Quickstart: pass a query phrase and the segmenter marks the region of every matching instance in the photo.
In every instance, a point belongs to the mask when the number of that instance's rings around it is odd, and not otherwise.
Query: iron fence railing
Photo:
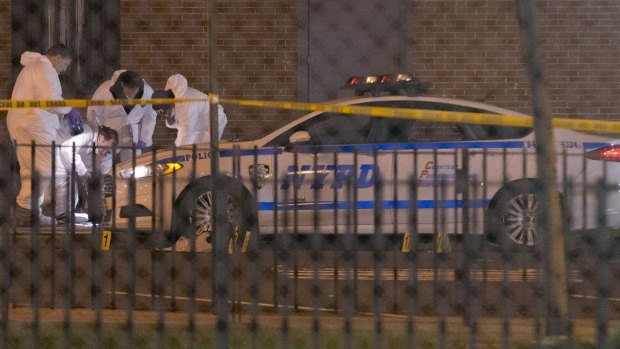
[[[294,348],[298,329],[305,326],[313,347],[322,347],[326,341],[336,341],[339,347],[355,347],[370,337],[371,346],[382,347],[393,340],[403,347],[415,347],[427,339],[427,321],[433,321],[432,342],[443,348],[453,343],[454,319],[461,319],[468,331],[463,344],[476,347],[491,339],[504,348],[523,340],[516,332],[520,323],[528,323],[531,343],[542,344],[549,316],[546,303],[549,287],[543,239],[536,210],[537,186],[517,187],[531,191],[519,192],[510,186],[528,175],[529,152],[486,149],[425,150],[311,153],[312,163],[303,162],[304,153],[291,151],[289,164],[280,149],[219,149],[222,175],[214,187],[202,165],[208,158],[206,148],[155,149],[129,164],[117,164],[111,174],[95,174],[88,183],[88,211],[96,222],[18,226],[12,216],[16,177],[8,166],[2,169],[2,231],[0,303],[3,347],[10,347],[15,337],[28,333],[29,346],[41,347],[48,338],[49,311],[61,311],[62,338],[84,335],[74,311],[87,310],[93,335],[105,342],[109,314],[122,309],[122,345],[136,346],[145,313],[153,315],[156,338],[178,328],[168,320],[180,314],[186,315],[180,326],[188,343],[202,347],[204,338],[205,319],[213,319],[219,296],[227,315],[212,325],[211,335],[230,343],[241,330],[247,347],[265,347],[263,333],[276,333],[272,344]],[[591,183],[576,176],[590,171],[583,156],[562,152],[560,189],[564,203],[568,291],[572,342],[583,340],[578,324],[588,320],[598,343],[610,343],[609,327],[618,317],[618,261],[613,230],[609,225],[607,197],[617,189],[596,181]],[[219,230],[210,223],[210,207],[221,203]],[[520,225],[525,234],[539,228],[536,238],[521,240],[514,230]],[[493,339],[484,331],[490,317],[499,325]],[[501,195],[507,196],[507,212],[497,211]],[[575,216],[575,211],[595,218],[595,225]],[[570,172],[567,163],[577,161],[581,167],[579,172]],[[357,330],[359,321],[371,321],[366,331]],[[10,147],[4,146],[4,163],[10,163]],[[144,164],[152,175],[142,177],[139,172]],[[22,320],[31,324],[27,329],[14,327]],[[500,226],[488,223],[503,214]],[[337,328],[341,336],[334,340],[332,329]],[[216,283],[217,271],[225,278]]]

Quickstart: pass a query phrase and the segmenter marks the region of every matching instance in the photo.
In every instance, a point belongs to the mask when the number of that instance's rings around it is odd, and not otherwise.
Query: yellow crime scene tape
[[[348,114],[359,114],[380,117],[398,118],[440,122],[452,122],[506,126],[533,127],[533,120],[532,116],[514,115],[505,115],[484,113],[441,111],[433,110],[398,108],[353,106],[349,105],[343,106],[328,104],[248,100],[220,99],[221,104],[233,104],[250,107],[263,107],[296,110],[333,112]],[[620,121],[562,118],[552,118],[552,127],[592,132],[599,132],[620,133]]]
[[[92,106],[134,105],[159,104],[165,104],[206,101],[203,99],[128,99],[106,100],[67,99],[65,100],[0,100],[0,110],[41,108],[42,109],[67,107],[78,108],[83,108]]]
[[[82,108],[92,106],[165,104],[200,102],[210,101],[214,103],[230,104],[248,107],[256,107],[295,110],[333,112],[347,114],[358,114],[376,117],[398,118],[440,122],[451,122],[522,127],[533,127],[533,120],[532,116],[514,115],[506,115],[482,113],[445,111],[401,108],[373,107],[316,103],[287,102],[233,99],[220,99],[218,95],[210,94],[208,99],[136,99],[100,100],[73,99],[61,100],[0,100],[0,110],[31,108],[54,108],[65,107]],[[564,118],[552,118],[552,127],[591,132],[620,133],[620,121]]]

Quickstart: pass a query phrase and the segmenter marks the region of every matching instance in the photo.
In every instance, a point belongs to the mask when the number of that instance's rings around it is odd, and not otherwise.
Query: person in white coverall
[[[131,160],[132,154],[132,145],[136,147],[136,155],[140,154],[142,149],[152,146],[152,137],[156,122],[156,114],[151,105],[123,105],[101,106],[90,106],[87,110],[87,119],[92,128],[102,125],[115,129],[119,135],[119,162]],[[133,99],[150,99],[154,90],[142,78],[137,72],[125,70],[117,70],[110,79],[104,82],[97,88],[92,98],[94,100]],[[104,173],[112,167],[112,161],[104,163],[102,170]]]
[[[21,225],[31,225],[31,212],[37,218],[40,224],[51,224],[55,221],[50,217],[43,215],[41,207],[45,198],[45,193],[51,181],[53,170],[55,174],[56,188],[66,186],[66,172],[60,162],[56,161],[56,166],[52,169],[52,142],[57,142],[57,134],[62,116],[70,112],[71,107],[60,107],[43,109],[38,108],[26,109],[12,109],[8,111],[7,120],[7,126],[11,139],[17,144],[16,149],[17,158],[20,166],[21,189],[16,199],[16,212],[17,223]],[[12,94],[12,100],[62,100],[62,90],[58,75],[65,71],[71,62],[71,51],[64,45],[58,44],[51,47],[43,54],[32,52],[23,52],[20,62],[23,67],[16,80]],[[64,200],[56,200],[55,214],[60,214],[65,212],[67,208]],[[31,193],[33,172],[38,174],[36,185],[38,193]],[[30,145],[35,142],[35,155],[34,168],[32,168],[32,151]],[[33,195],[37,195],[33,208],[31,204]],[[58,151],[54,156],[59,160]]]
[[[66,139],[61,143],[60,156],[61,161],[67,171],[71,171],[74,164],[76,173],[80,177],[90,176],[94,169],[92,156],[93,154],[93,144],[96,145],[96,164],[98,164],[106,158],[110,158],[112,149],[114,145],[118,144],[119,138],[117,131],[111,128],[105,126],[101,126],[94,132],[88,124],[83,125],[84,131],[78,135],[72,136]]]
[[[88,124],[83,125],[83,132],[74,136],[69,135],[62,141],[60,149],[60,159],[68,174],[75,169],[80,187],[78,193],[84,193],[80,199],[85,200],[87,192],[84,187],[94,171],[93,164],[93,145],[96,145],[95,164],[100,171],[103,163],[112,162],[112,148],[118,144],[119,138],[117,131],[111,128],[104,126],[98,127],[94,132]],[[79,203],[76,197],[75,204]],[[76,213],[76,223],[78,218]]]
[[[208,99],[208,95],[189,86],[186,78],[178,73],[169,77],[164,90],[155,91],[152,98],[202,99],[205,101],[154,105],[153,108],[159,113],[164,114],[167,127],[177,129],[177,136],[174,144],[178,146],[210,142],[210,105]],[[227,117],[221,105],[218,105],[218,140],[222,135],[227,122]]]

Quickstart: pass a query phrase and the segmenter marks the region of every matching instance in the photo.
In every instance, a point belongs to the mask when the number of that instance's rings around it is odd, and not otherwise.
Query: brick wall
[[[296,20],[297,12],[294,1],[278,1],[268,0],[252,1],[233,0],[218,2],[218,79],[219,94],[224,98],[239,98],[296,100]],[[132,13],[121,18],[121,61],[123,68],[139,71],[154,88],[163,88],[168,76],[177,73],[185,75],[191,86],[206,92],[209,86],[208,17],[208,1],[168,1],[122,0],[120,13]],[[223,138],[251,138],[258,137],[274,127],[290,120],[289,112],[270,110],[260,110],[224,105],[229,119]],[[154,142],[170,144],[176,132],[167,129],[160,119],[154,137]]]
[[[529,90],[521,49],[521,41],[513,0],[412,0],[414,51],[414,65],[411,69],[423,80],[432,83],[430,94],[442,96],[481,100],[531,114]],[[615,119],[620,115],[620,70],[617,63],[620,52],[620,3],[612,0],[579,1],[569,0],[540,0],[538,4],[542,49],[546,58],[546,72],[548,91],[554,116]],[[219,29],[218,40],[218,82],[220,95],[227,98],[295,100],[297,95],[297,0],[228,0],[218,2]],[[121,0],[121,63],[123,68],[138,70],[156,88],[162,88],[169,74],[180,73],[187,76],[191,86],[207,91],[209,78],[208,27],[209,16],[206,1]],[[254,138],[291,120],[291,112],[268,109],[261,110],[225,105],[229,119],[224,138]],[[0,95],[7,96],[10,71],[10,21],[4,19],[0,24]],[[170,144],[174,138],[174,131],[166,129],[160,120],[154,137],[156,142]],[[10,0],[0,0],[0,16],[10,18]]]
[[[414,70],[421,79],[432,83],[431,94],[443,96],[481,100],[531,114],[529,88],[521,47],[521,38],[517,20],[514,0],[414,0]],[[617,63],[620,52],[620,3],[612,0],[582,1],[547,0],[538,2],[538,14],[540,34],[540,43],[546,59],[546,78],[550,102],[554,116],[612,119],[620,119],[620,70]]]

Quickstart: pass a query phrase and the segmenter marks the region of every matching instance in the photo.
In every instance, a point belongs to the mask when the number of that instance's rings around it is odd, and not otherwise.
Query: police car
[[[407,234],[414,230],[420,234],[485,234],[491,238],[506,237],[516,246],[532,246],[539,242],[542,234],[538,220],[540,205],[540,183],[536,175],[535,139],[532,128],[449,122],[437,122],[326,111],[314,111],[254,141],[220,144],[219,155],[220,176],[216,187],[227,196],[227,221],[234,230],[234,240],[244,248],[261,234],[287,233],[364,234]],[[137,157],[136,161],[119,164],[115,172],[116,192],[106,202],[114,217],[110,222],[117,230],[129,227],[145,231],[165,230],[172,240],[184,235],[211,233],[210,217],[213,194],[210,151],[207,144],[173,149],[163,149]],[[615,167],[620,158],[620,146],[616,147],[610,138],[555,128],[554,134],[558,152],[559,190],[563,199],[563,214],[572,229],[592,228],[598,225],[596,191],[591,184],[604,177],[617,188],[619,172]],[[348,86],[360,85],[356,92],[371,92],[371,97],[358,93],[357,97],[327,102],[331,105],[401,108],[437,111],[515,115],[523,114],[484,103],[420,95],[380,95],[381,82],[393,93],[400,82],[409,93],[414,79],[404,74],[375,77],[357,77],[349,80]],[[619,225],[620,201],[616,190],[609,193],[605,210],[608,225]]]

